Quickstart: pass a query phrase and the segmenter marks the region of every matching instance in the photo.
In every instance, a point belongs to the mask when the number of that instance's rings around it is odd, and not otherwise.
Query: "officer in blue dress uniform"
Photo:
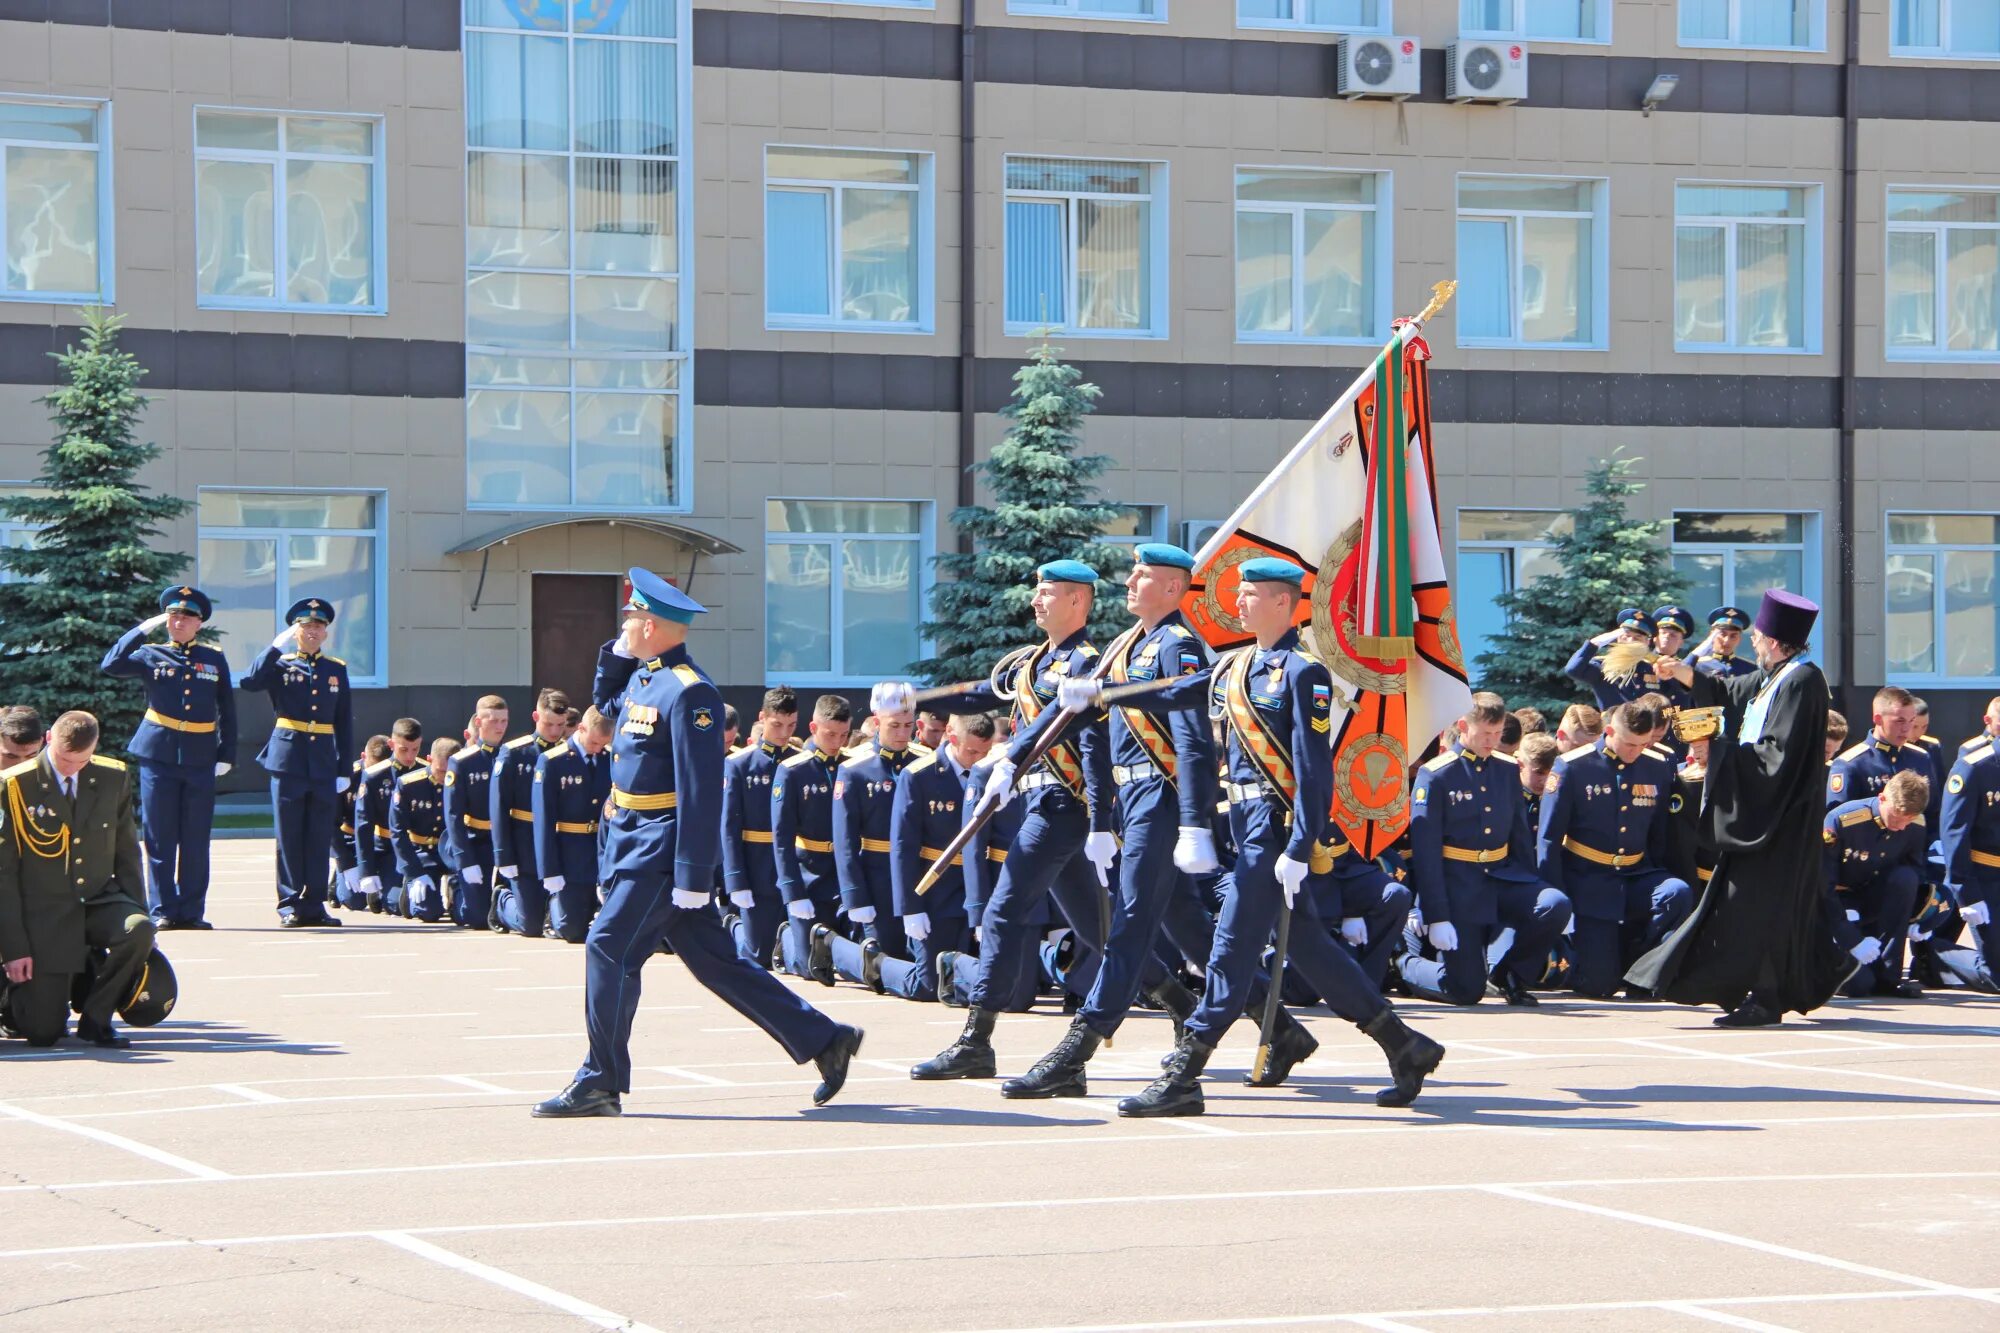
[[[499,695],[482,696],[475,713],[473,741],[452,755],[445,772],[443,800],[444,814],[443,859],[457,881],[450,905],[453,924],[477,930],[488,929],[494,866],[490,789],[494,763],[508,724],[508,707]]]
[[[1604,650],[1616,641],[1651,645],[1659,629],[1652,616],[1633,606],[1621,611],[1617,628],[1587,640],[1570,659],[1564,673],[1589,689],[1599,710],[1606,710],[1642,694],[1660,691],[1661,681],[1652,663],[1642,663],[1629,681],[1614,681],[1604,676]]]
[[[1827,772],[1826,807],[1877,795],[1896,773],[1915,772],[1930,784],[1936,781],[1929,754],[1919,745],[1911,742],[1916,720],[1914,697],[1899,687],[1885,686],[1874,695],[1872,729],[1867,738],[1837,755]]]
[[[1484,995],[1489,975],[1511,1004],[1532,1007],[1537,1002],[1527,988],[1546,971],[1549,952],[1572,919],[1572,905],[1565,895],[1545,883],[1535,868],[1534,835],[1527,825],[1517,763],[1493,750],[1506,712],[1499,696],[1480,692],[1458,724],[1459,744],[1420,766],[1414,780],[1411,801],[1411,879],[1427,938],[1439,954],[1435,960],[1407,954],[1400,962],[1401,977],[1419,995],[1451,1004],[1476,1005]],[[1488,948],[1506,929],[1514,930],[1514,943],[1497,965],[1488,966]]]
[[[1227,734],[1225,793],[1229,796],[1236,864],[1220,881],[1222,905],[1205,971],[1206,988],[1165,1066],[1166,1072],[1145,1090],[1118,1103],[1120,1116],[1151,1117],[1203,1114],[1205,1106],[1199,1079],[1222,1036],[1252,1000],[1266,946],[1284,903],[1297,917],[1290,939],[1297,965],[1332,1009],[1375,1040],[1388,1058],[1394,1084],[1377,1093],[1378,1106],[1408,1106],[1445,1053],[1441,1046],[1404,1025],[1352,956],[1333,943],[1303,889],[1316,846],[1326,841],[1333,790],[1331,743],[1331,678],[1323,665],[1302,650],[1295,623],[1305,571],[1289,561],[1257,557],[1239,565],[1238,617],[1256,642],[1231,652],[1212,668],[1147,697],[1154,709],[1200,709],[1222,720]],[[1064,691],[1064,706],[1093,693],[1087,684]],[[1292,1059],[1273,1045],[1272,1060]]]
[[[824,695],[816,702],[807,745],[780,762],[771,790],[771,822],[777,883],[788,913],[779,951],[783,971],[832,986],[835,982],[827,940],[814,927],[832,925],[840,908],[840,893],[833,847],[833,791],[852,724],[851,706],[842,695]]]
[[[1736,655],[1743,635],[1750,625],[1750,616],[1739,607],[1725,606],[1711,610],[1708,619],[1710,627],[1708,636],[1686,660],[1696,672],[1721,678],[1728,678],[1751,674],[1758,670],[1755,664]]]
[[[1675,767],[1648,747],[1667,727],[1663,712],[1652,699],[1619,705],[1606,716],[1606,733],[1595,745],[1572,750],[1559,759],[1549,780],[1540,819],[1537,858],[1542,879],[1567,895],[1574,909],[1570,984],[1578,993],[1603,999],[1614,995],[1628,965],[1679,925],[1694,907],[1691,885],[1668,870]]]
[[[1837,941],[1853,955],[1860,967],[1841,990],[1848,996],[1884,995],[1918,999],[1923,994],[1921,983],[1903,980],[1904,943],[1917,903],[1930,837],[1923,813],[1929,797],[1927,780],[1907,770],[1884,783],[1878,795],[1841,803],[1829,810],[1824,823],[1824,873],[1832,905],[1827,913]]]
[[[286,627],[257,659],[239,687],[271,695],[276,715],[273,734],[257,758],[270,775],[277,832],[278,914],[286,927],[339,926],[325,908],[331,845],[339,817],[337,796],[348,788],[354,754],[351,690],[345,661],[322,651],[336,613],[330,602],[316,597],[298,600],[286,612]]]
[[[771,791],[780,761],[789,756],[798,716],[797,696],[786,686],[767,691],[758,717],[759,739],[728,758],[725,771],[723,866],[724,886],[729,905],[726,923],[745,957],[769,968],[779,932],[787,917],[782,896],[778,888],[772,826],[773,805]]]
[[[540,880],[535,846],[532,789],[536,763],[544,752],[557,748],[565,741],[568,698],[561,690],[543,688],[531,715],[534,731],[503,744],[495,757],[488,795],[495,861],[492,910],[488,923],[497,930],[533,937],[548,935],[548,895]]]
[[[389,892],[398,884],[395,852],[388,818],[393,792],[401,778],[421,768],[422,727],[416,718],[400,718],[393,724],[389,739],[390,757],[364,767],[354,809],[354,841],[358,877],[354,896],[341,899],[343,906],[380,912],[387,909]]]
[[[428,761],[398,777],[389,797],[388,820],[397,879],[386,895],[385,907],[390,914],[430,922],[443,920],[445,867],[441,852],[444,817],[443,783],[449,761],[461,743],[448,737],[434,741]]]
[[[913,760],[899,775],[892,803],[889,835],[893,909],[902,924],[909,952],[902,958],[873,951],[863,962],[874,970],[863,978],[882,992],[924,1002],[937,999],[938,958],[943,953],[967,953],[973,946],[971,919],[967,911],[965,863],[971,848],[958,853],[926,894],[918,896],[914,887],[960,830],[972,769],[987,757],[995,740],[992,718],[982,715],[960,715],[948,719],[944,740],[936,751]]]
[[[234,756],[236,719],[229,667],[221,650],[193,642],[203,623],[212,615],[212,601],[196,588],[175,585],[160,594],[161,613],[124,634],[105,656],[100,668],[110,676],[145,680],[147,711],[127,748],[137,761],[139,818],[147,857],[149,910],[158,930],[209,929],[204,915],[210,872],[210,846],[217,779],[230,770]],[[145,642],[153,630],[163,627],[169,632],[166,645]]]
[[[1946,946],[1936,949],[1937,962],[1969,987],[2000,995],[2000,927],[1994,924],[1995,907],[2000,907],[2000,759],[1995,759],[1995,747],[1988,742],[1961,753],[1948,777],[1942,808],[1940,838],[1946,870],[1946,882],[1964,924],[1971,927],[1972,947]]]
[[[906,957],[908,948],[900,915],[896,912],[892,870],[891,826],[899,775],[928,752],[914,748],[915,707],[900,707],[906,698],[895,684],[877,684],[870,698],[876,725],[875,740],[850,751],[841,764],[833,792],[833,836],[838,884],[843,912],[858,928],[859,939],[838,935],[822,925],[814,933],[823,932],[836,975],[880,989],[881,956]]]
[[[598,903],[598,828],[603,805],[611,789],[610,762],[611,722],[593,707],[585,712],[576,732],[560,745],[542,753],[537,760],[531,786],[535,858],[548,905],[550,927],[566,942],[583,943]]]
[[[653,572],[635,567],[628,573],[631,593],[620,635],[601,649],[593,692],[596,705],[618,728],[612,752],[613,783],[601,864],[607,894],[586,941],[585,1003],[590,1050],[568,1089],[533,1109],[537,1117],[617,1115],[630,1082],[629,1031],[640,1001],[640,970],[664,937],[694,978],[777,1040],[796,1063],[815,1061],[822,1077],[813,1102],[823,1104],[838,1092],[864,1036],[859,1028],[834,1023],[766,971],[739,955],[711,905],[722,823],[723,703],[715,686],[691,660],[684,645],[690,622],[705,609]]]

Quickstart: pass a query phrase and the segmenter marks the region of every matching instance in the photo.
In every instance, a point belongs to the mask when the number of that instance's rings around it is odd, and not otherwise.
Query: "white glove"
[[[336,795],[345,793],[351,787],[351,779],[345,776],[336,777],[335,788]]]
[[[168,619],[168,614],[164,612],[148,618],[137,627],[144,632],[149,634],[165,626]]]
[[[788,914],[793,918],[801,920],[812,920],[816,914],[815,907],[810,899],[801,899],[787,903]]]
[[[379,876],[369,875],[362,878],[357,887],[362,894],[380,894],[383,888]]]
[[[411,905],[414,910],[420,910],[426,908],[436,887],[429,876],[419,876],[410,884]]]
[[[1859,911],[1855,909],[1847,909],[1845,913],[1846,920],[1851,923],[1857,923],[1862,919]]]
[[[1342,919],[1340,926],[1342,937],[1350,945],[1356,948],[1366,947],[1368,940],[1367,924],[1364,918],[1351,917]]]
[[[1455,951],[1460,945],[1454,925],[1449,922],[1438,922],[1431,925],[1427,932],[1430,943],[1441,952]]]
[[[1064,679],[1058,687],[1058,702],[1063,710],[1072,713],[1082,713],[1095,706],[1104,693],[1104,687],[1101,681],[1090,678]]]
[[[477,886],[483,884],[483,868],[477,864],[472,864],[465,867],[460,874],[461,880],[467,884]]]
[[[1576,920],[1575,914],[1573,912],[1571,917],[1565,924],[1561,933],[1566,937],[1573,937],[1575,932]]]
[[[1175,867],[1187,874],[1203,874],[1216,870],[1219,864],[1212,831],[1206,828],[1182,826],[1179,831],[1173,857]]]
[[[1016,767],[1012,760],[1003,755],[990,763],[981,802],[982,806],[989,806],[996,810],[1002,808],[1013,798]]]
[[[676,888],[670,893],[673,906],[685,910],[697,910],[707,906],[710,900],[710,892],[705,890]]]
[[[218,761],[215,765],[215,776],[219,778],[228,774],[234,766],[230,761]]]
[[[754,894],[752,890],[745,889],[735,891],[729,894],[729,901],[739,909],[748,910],[754,906]]]
[[[611,650],[614,656],[628,660],[636,660],[636,655],[625,646],[622,632],[612,639]]]
[[[1110,882],[1110,870],[1117,856],[1119,848],[1116,835],[1108,831],[1096,831],[1088,834],[1083,850],[1085,858],[1094,866],[1101,886],[1108,887]]]
[[[1283,891],[1287,907],[1294,906],[1300,888],[1309,873],[1309,864],[1294,860],[1287,855],[1281,854],[1274,863],[1274,873]]]
[[[1985,927],[1991,923],[1991,914],[1989,905],[1984,902],[1963,903],[1959,909],[1961,917],[1968,926]]]
[[[1930,940],[1934,933],[1923,929],[1913,922],[1908,929],[1908,938],[1913,941],[1921,943]]]
[[[856,924],[865,925],[872,924],[876,918],[876,909],[872,906],[863,906],[850,909],[847,914]]]
[[[560,875],[543,876],[541,881],[544,891],[550,894],[559,893],[565,886],[565,877]]]
[[[494,873],[496,880],[502,879],[512,881],[517,880],[518,868],[514,865],[496,866]]]
[[[1864,965],[1874,964],[1882,955],[1882,945],[1878,939],[1870,936],[1865,937],[1850,950],[1851,955],[1859,962]]]
[[[927,913],[919,912],[903,916],[904,931],[910,940],[919,941],[926,940],[930,932],[930,923]]]
[[[272,648],[282,648],[297,639],[298,629],[296,623],[287,625],[279,631],[272,641]]]

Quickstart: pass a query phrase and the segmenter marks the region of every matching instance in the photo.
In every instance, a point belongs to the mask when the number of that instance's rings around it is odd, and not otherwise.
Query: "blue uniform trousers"
[[[1630,964],[1676,929],[1692,910],[1694,899],[1689,885],[1663,871],[1650,871],[1635,875],[1612,875],[1624,897],[1622,922],[1598,920],[1577,914],[1572,939],[1570,985],[1579,994],[1602,998],[1615,995]],[[1533,979],[1524,971],[1523,980],[1533,984]]]
[[[566,878],[563,888],[553,894],[544,893],[549,925],[568,943],[582,943],[599,906],[597,897],[599,886],[595,881],[571,884]]]
[[[877,918],[859,929],[859,939],[836,935],[831,941],[833,966],[837,974],[855,982],[863,982],[862,957],[862,940],[874,940],[882,949],[885,983],[888,968],[893,961],[898,968],[910,966],[901,960],[909,951],[910,945],[900,919],[879,906]]]
[[[443,877],[441,873],[432,873],[433,888],[422,909],[414,909],[407,881],[400,881],[385,887],[384,904],[389,914],[409,919],[435,923],[443,919],[444,913],[441,901],[443,890]]]
[[[162,764],[141,759],[137,762],[139,815],[149,871],[148,906],[152,916],[176,922],[202,921],[210,876],[210,845],[215,804],[215,780],[212,766]]]
[[[1839,909],[1832,924],[1835,938],[1844,949],[1850,949],[1866,935],[1890,941],[1877,962],[1862,966],[1842,991],[1849,995],[1867,995],[1891,989],[1902,979],[1907,930],[1920,890],[1920,876],[1915,868],[1902,864],[1857,886],[1840,886],[1835,895]],[[1847,920],[1848,911],[1858,912],[1859,921]]]
[[[1936,949],[1936,957],[1941,966],[1964,982],[1966,986],[1992,994],[2000,994],[2000,923],[1971,927],[1971,947],[1945,945]]]
[[[762,968],[740,956],[709,905],[689,910],[673,906],[671,879],[662,873],[616,872],[610,879],[606,901],[596,916],[586,940],[585,1002],[589,1052],[575,1079],[587,1088],[623,1094],[631,1088],[630,1032],[641,994],[641,968],[664,938],[694,978],[777,1041],[795,1063],[804,1063],[825,1050],[836,1034],[836,1025]]]
[[[1010,847],[985,908],[981,926],[979,966],[967,996],[972,1007],[997,1011],[1011,1008],[1027,978],[1035,977],[1036,936],[1044,921],[1042,908],[1052,890],[1078,941],[1093,957],[1101,953],[1100,902],[1094,871],[1079,858],[1090,824],[1084,803],[1060,788],[1035,788],[1026,799],[1033,802]]]
[[[493,890],[495,897],[495,914],[506,929],[521,935],[540,936],[548,923],[550,910],[549,895],[542,886],[531,836],[516,833],[516,875],[510,880],[496,883]]]
[[[775,880],[775,869],[768,854],[760,857],[753,852],[748,854],[746,875],[753,898],[752,906],[745,910],[725,901],[724,912],[736,914],[738,918],[733,930],[738,950],[747,958],[766,968],[771,966],[778,937],[787,917],[785,905]]]
[[[1413,897],[1409,889],[1370,864],[1370,873],[1336,880],[1331,874],[1310,876],[1304,890],[1312,897],[1315,914],[1337,943],[1355,959],[1378,992],[1382,989],[1394,950],[1405,929]],[[1318,1003],[1321,999],[1295,967],[1286,971],[1284,989],[1287,1003],[1306,1005]],[[1358,947],[1347,943],[1339,933],[1340,922],[1349,917],[1358,917],[1366,924],[1366,943]],[[1295,917],[1293,931],[1299,931],[1299,919]]]
[[[274,776],[271,784],[277,836],[277,871],[278,913],[302,913],[309,917],[323,915],[326,909],[327,879],[333,839],[339,816],[339,806],[332,780]]]
[[[1211,953],[1213,930],[1205,914],[1200,911],[1172,860],[1180,823],[1176,792],[1163,776],[1154,776],[1119,786],[1117,804],[1122,844],[1113,890],[1110,936],[1080,1012],[1090,1030],[1105,1038],[1112,1037],[1142,990],[1162,980],[1167,973],[1155,947],[1164,925],[1175,947],[1200,963]]]
[[[792,916],[787,905],[781,934],[780,963],[783,971],[802,978],[810,977],[809,960],[811,936],[815,925],[835,926],[840,906],[840,896],[835,874],[830,865],[823,874],[805,870],[807,890],[815,914],[809,919]]]
[[[1508,967],[1525,986],[1535,984],[1545,972],[1549,953],[1573,915],[1569,898],[1558,890],[1541,884],[1503,881],[1487,877],[1485,890],[1495,896],[1496,920],[1485,923],[1455,923],[1459,947],[1432,959],[1410,955],[1402,962],[1402,978],[1423,998],[1456,1005],[1475,1005],[1484,997],[1487,980],[1493,969],[1487,958],[1488,946],[1508,927],[1515,931],[1514,943],[1497,965]]]
[[[481,882],[476,885],[468,883],[462,873],[454,875],[449,904],[449,916],[454,925],[476,929],[486,929],[492,901],[492,865],[480,863]]]

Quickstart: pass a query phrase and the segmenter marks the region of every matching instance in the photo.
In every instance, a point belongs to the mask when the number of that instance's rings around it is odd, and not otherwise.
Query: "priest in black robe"
[[[1715,1022],[1728,1028],[1773,1025],[1788,1011],[1807,1012],[1826,1002],[1855,967],[1855,960],[1837,944],[1825,911],[1822,856],[1828,687],[1820,670],[1803,657],[1819,607],[1802,597],[1775,590],[1766,592],[1752,634],[1759,670],[1731,678],[1698,673],[1679,661],[1661,660],[1658,670],[1692,688],[1694,705],[1724,707],[1727,726],[1712,743],[1701,826],[1717,852],[1715,871],[1694,911],[1684,924],[1632,966],[1626,980],[1679,1004],[1720,1004],[1727,1012]]]

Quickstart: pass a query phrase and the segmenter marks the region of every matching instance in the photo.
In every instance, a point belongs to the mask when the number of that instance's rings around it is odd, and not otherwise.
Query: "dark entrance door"
[[[554,687],[566,691],[574,707],[585,708],[591,703],[591,688],[600,646],[618,632],[625,580],[619,575],[535,573],[532,577],[532,687]]]

